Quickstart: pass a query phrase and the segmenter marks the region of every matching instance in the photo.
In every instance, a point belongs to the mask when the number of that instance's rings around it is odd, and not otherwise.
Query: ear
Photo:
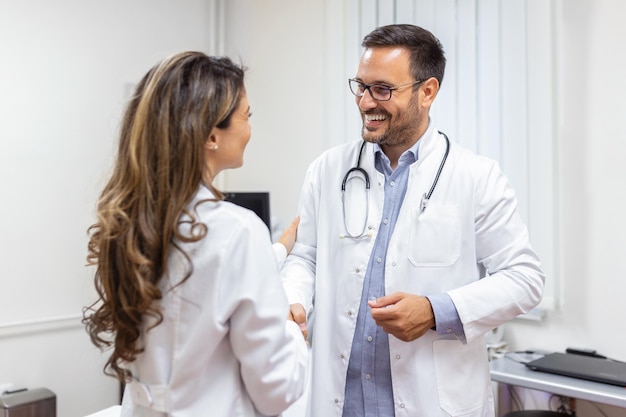
[[[423,103],[426,107],[430,107],[434,101],[438,93],[439,89],[439,83],[437,79],[433,77],[431,77],[424,82],[421,89],[423,93]]]
[[[205,150],[210,151],[214,151],[218,149],[219,147],[220,138],[220,134],[219,129],[215,128],[213,128],[205,144]]]

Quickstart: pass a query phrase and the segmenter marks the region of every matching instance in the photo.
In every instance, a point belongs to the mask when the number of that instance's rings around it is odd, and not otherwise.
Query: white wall
[[[0,194],[0,249],[3,273],[0,279],[0,298],[15,305],[19,318],[0,303],[0,322],[43,317],[52,308],[57,314],[74,312],[47,299],[49,309],[41,310],[32,301],[35,291],[54,292],[79,280],[91,285],[89,273],[84,270],[85,231],[100,182],[97,173],[107,168],[112,152],[112,144],[127,84],[135,82],[158,57],[182,49],[209,49],[208,1],[194,0],[171,2],[150,0],[93,2],[32,0],[0,1]],[[626,110],[626,58],[622,52],[626,29],[619,17],[626,15],[626,4],[618,0],[563,0],[560,12],[562,16],[559,77],[559,147],[562,274],[564,285],[561,310],[549,313],[543,322],[516,321],[506,325],[505,336],[512,349],[538,348],[560,350],[568,346],[590,347],[616,359],[626,360],[624,329],[626,281],[626,266],[621,260],[626,243],[626,189],[621,182],[625,178],[626,128],[622,120]],[[270,190],[274,214],[284,223],[294,215],[305,166],[326,147],[337,142],[342,105],[336,105],[337,90],[351,74],[335,74],[342,66],[337,26],[343,22],[343,9],[339,1],[227,0],[224,52],[239,57],[248,68],[248,87],[253,113],[253,136],[246,155],[245,168],[225,174],[223,182],[231,190]],[[59,417],[77,417],[115,403],[118,388],[112,380],[101,375],[101,359],[77,323],[52,328],[18,327],[0,334],[0,381],[31,387],[46,386],[59,394]],[[33,288],[30,273],[46,274],[50,288]],[[83,305],[88,291],[82,290],[71,296],[70,304]],[[61,260],[46,258],[60,246],[64,248]],[[75,221],[58,225],[57,219],[66,215],[70,211]],[[603,406],[608,416],[625,416],[624,412]],[[601,415],[591,406],[584,416]],[[69,180],[74,188],[62,185]]]

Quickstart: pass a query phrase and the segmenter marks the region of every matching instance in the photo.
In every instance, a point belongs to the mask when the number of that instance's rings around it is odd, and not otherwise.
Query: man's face
[[[362,136],[365,141],[378,143],[382,146],[394,147],[398,146],[407,148],[413,145],[425,131],[428,125],[428,110],[420,107],[420,92],[418,88],[415,92],[411,84],[392,91],[392,98],[388,101],[376,101],[367,90],[362,97],[356,97],[356,102],[360,110],[363,123]],[[377,84],[393,87],[418,81],[413,78],[410,71],[410,53],[402,47],[375,47],[364,50],[355,79],[366,84]]]

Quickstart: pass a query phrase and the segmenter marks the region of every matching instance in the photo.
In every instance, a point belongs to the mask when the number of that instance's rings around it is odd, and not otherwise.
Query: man
[[[300,223],[296,244],[283,269],[283,280],[291,306],[291,318],[305,328],[307,315],[312,316],[312,390],[309,396],[309,415],[316,417],[397,416],[494,416],[494,409],[484,334],[537,305],[542,297],[544,278],[539,259],[531,247],[527,229],[518,215],[515,193],[495,162],[472,153],[440,133],[428,113],[442,82],[446,61],[440,43],[430,32],[412,25],[390,25],[377,28],[363,39],[364,50],[355,78],[348,81],[363,120],[362,139],[329,150],[312,163],[307,172],[300,203]]]

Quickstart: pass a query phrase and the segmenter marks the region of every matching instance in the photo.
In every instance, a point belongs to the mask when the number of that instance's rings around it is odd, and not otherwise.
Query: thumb
[[[382,296],[368,301],[368,305],[373,308],[381,308],[396,304],[403,297],[398,293]]]

